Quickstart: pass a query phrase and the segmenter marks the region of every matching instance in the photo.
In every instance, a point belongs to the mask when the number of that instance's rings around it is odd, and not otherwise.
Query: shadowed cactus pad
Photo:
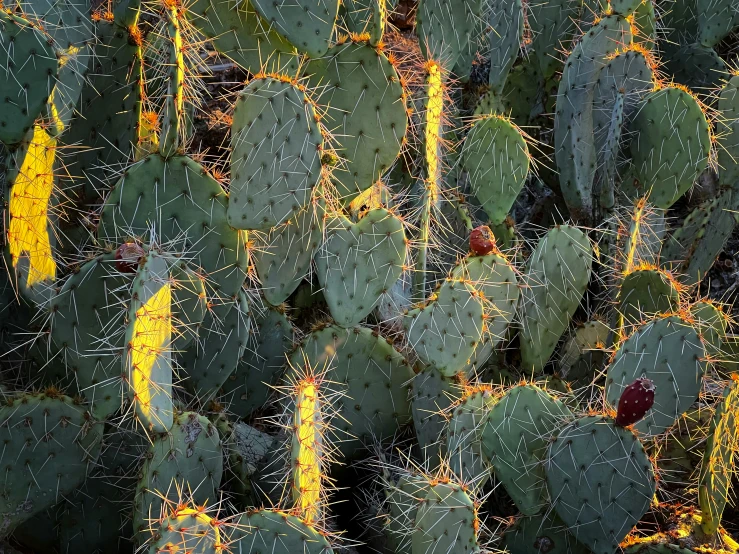
[[[231,140],[231,181],[227,215],[229,224],[234,228],[267,230],[292,218],[310,201],[312,190],[321,177],[321,159],[323,139],[314,108],[303,88],[289,81],[270,77],[253,79],[239,95],[234,109]]]
[[[576,420],[564,428],[550,445],[545,467],[548,489],[556,513],[570,529],[577,540],[585,545],[595,554],[611,554],[648,509],[656,488],[652,465],[637,437],[627,430],[616,426],[609,420],[599,416],[588,416]]]
[[[297,517],[286,512],[263,509],[243,514],[238,521],[233,539],[239,541],[232,544],[232,551],[244,553],[285,554],[333,554],[333,550],[327,539],[313,527]]]
[[[350,327],[357,324],[369,314],[378,302],[382,294],[388,291],[401,275],[406,255],[406,239],[402,221],[387,210],[380,208],[371,210],[357,223],[352,223],[348,218],[338,217],[328,222],[326,230],[327,237],[322,248],[316,256],[316,264],[319,281],[335,322],[342,327]]]

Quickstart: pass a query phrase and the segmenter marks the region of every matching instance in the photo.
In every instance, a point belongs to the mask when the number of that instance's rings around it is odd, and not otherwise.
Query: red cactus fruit
[[[649,409],[653,406],[655,395],[655,385],[650,379],[644,378],[639,378],[625,388],[619,400],[617,415],[616,420],[616,424],[624,427],[635,423],[641,420]]]
[[[116,269],[122,273],[136,273],[139,265],[139,261],[145,254],[143,248],[137,244],[132,242],[128,242],[119,246],[115,253],[116,265]]]
[[[472,230],[470,236],[470,249],[477,255],[486,255],[494,251],[496,247],[495,237],[489,227],[483,225]]]

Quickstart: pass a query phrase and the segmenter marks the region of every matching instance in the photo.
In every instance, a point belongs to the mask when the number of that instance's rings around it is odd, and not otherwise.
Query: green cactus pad
[[[726,335],[729,323],[729,318],[723,311],[720,305],[708,300],[704,300],[692,304],[689,308],[690,315],[695,321],[695,325],[700,332],[708,349],[712,349],[712,354],[720,352],[723,339]]]
[[[122,352],[124,341],[123,333],[126,304],[131,280],[115,269],[115,254],[103,254],[85,264],[67,279],[50,303],[51,325],[51,337],[53,348],[73,375],[78,392],[90,401],[93,413],[100,419],[105,419],[120,409],[123,392],[119,358]]]
[[[469,41],[475,30],[476,19],[480,16],[481,4],[480,0],[463,0],[459,2],[454,2],[450,0],[424,0],[419,2],[415,30],[419,40],[421,51],[425,58],[443,62],[448,69],[453,68],[463,51],[471,47]]]
[[[489,470],[487,466],[487,457],[483,454],[480,442],[483,430],[483,423],[486,419],[489,410],[496,400],[490,389],[483,387],[464,396],[451,408],[446,433],[446,453],[451,471],[461,480],[476,490],[480,489],[487,481],[489,476]]]
[[[655,9],[655,0],[642,0],[634,12],[634,26],[636,30],[634,41],[649,50],[653,48],[657,39],[657,17]]]
[[[708,47],[714,47],[731,33],[739,24],[739,14],[734,3],[730,0],[696,1],[697,7],[698,33],[698,40],[701,45]]]
[[[519,385],[508,390],[491,409],[483,427],[481,441],[483,453],[488,457],[496,476],[500,480],[518,508],[525,515],[535,515],[545,503],[544,468],[543,461],[549,440],[573,415],[567,406],[534,385]]]
[[[557,343],[567,327],[572,316],[579,305],[589,281],[592,263],[592,248],[587,236],[577,228],[564,225],[554,228],[541,238],[527,264],[528,287],[522,291],[521,342],[522,368],[525,373],[540,371],[553,352]]]
[[[716,132],[718,144],[718,157],[719,177],[721,184],[732,186],[739,181],[739,165],[737,161],[739,157],[739,75],[734,75],[725,84],[720,93],[717,105],[721,115],[716,122]]]
[[[89,470],[96,463],[102,444],[102,425],[91,420],[88,413],[75,404],[71,398],[51,391],[40,394],[23,394],[6,402],[0,410],[0,435],[4,443],[5,463],[0,509],[0,536],[5,537],[17,526],[25,520],[57,503],[83,483]]]
[[[295,329],[283,310],[269,307],[252,317],[252,334],[255,334],[255,344],[250,343],[235,370],[223,384],[222,402],[228,406],[230,411],[243,418],[264,405],[273,391],[272,386],[276,385],[286,366],[286,354],[292,350],[295,337]]]
[[[222,446],[217,429],[204,417],[192,412],[185,412],[176,415],[169,431],[152,437],[152,442],[147,452],[136,489],[134,520],[134,531],[139,533],[147,529],[149,520],[159,518],[165,504],[163,498],[178,503],[178,485],[186,496],[192,493],[193,501],[199,505],[208,502],[214,503],[218,501],[217,489],[220,484],[223,471],[223,457]]]
[[[510,554],[538,554],[546,552],[546,554],[588,554],[589,550],[579,543],[554,513],[543,514],[520,518],[511,528],[507,529],[503,536],[503,543]]]
[[[62,134],[67,128],[74,115],[79,100],[87,79],[88,67],[93,56],[90,44],[60,52],[59,60],[58,77],[47,103],[45,116],[50,121],[49,132],[56,136]]]
[[[2,10],[0,14],[0,39],[3,55],[0,59],[0,64],[5,70],[0,86],[0,96],[7,100],[4,104],[0,121],[0,141],[7,145],[12,145],[20,142],[44,107],[57,75],[57,59],[55,53],[42,34],[27,20]]]
[[[227,199],[219,183],[209,176],[202,166],[190,158],[177,156],[166,160],[157,154],[152,154],[128,169],[120,179],[108,197],[104,205],[98,230],[98,238],[118,246],[129,236],[146,235],[153,225],[160,241],[183,241],[192,256],[190,264],[201,271],[208,281],[208,299],[221,318],[228,310],[246,278],[247,255],[242,234],[229,226],[226,219]]]
[[[137,40],[138,35],[131,33],[137,27],[127,28],[111,22],[100,21],[95,23],[95,38],[97,45],[87,75],[88,83],[82,90],[78,106],[79,113],[75,115],[61,139],[66,145],[83,144],[88,148],[71,148],[65,163],[69,168],[68,174],[61,174],[61,186],[90,204],[104,196],[116,171],[127,161],[137,140],[137,127],[140,109],[141,47]]]
[[[149,252],[146,261],[140,265],[131,289],[131,298],[122,359],[123,373],[127,378],[129,385],[127,389],[128,397],[135,405],[137,417],[145,429],[164,433],[171,427],[173,415],[172,386],[173,381],[171,304],[172,299],[169,264],[164,258],[153,252]]]
[[[215,521],[203,511],[195,508],[182,508],[178,507],[170,512],[162,516],[159,522],[158,530],[155,522],[152,526],[153,537],[149,543],[148,554],[155,554],[163,552],[185,552],[189,554],[217,554],[223,551],[223,544],[218,526],[214,525]]]
[[[657,319],[640,327],[620,345],[608,369],[606,384],[606,399],[611,406],[617,406],[623,390],[637,378],[644,377],[652,380],[655,386],[655,398],[653,406],[635,426],[639,432],[648,435],[658,435],[671,427],[679,416],[690,408],[698,397],[706,367],[704,344],[690,323],[676,315]]]
[[[627,274],[642,265],[656,265],[659,261],[662,245],[666,230],[665,211],[654,207],[647,203],[640,200],[635,203],[628,226],[628,230],[625,242],[617,263],[621,262],[621,266],[616,269]]]
[[[253,74],[264,72],[287,72],[294,76],[298,66],[298,55],[293,46],[279,35],[274,29],[255,12],[251,2],[247,0],[195,0],[186,11],[186,15],[197,29],[210,39],[217,50],[238,65]]]
[[[263,467],[270,452],[274,450],[277,445],[276,437],[260,431],[242,422],[237,422],[232,425],[225,417],[220,417],[215,423],[223,440],[227,464],[227,475],[224,479],[225,486],[239,495],[243,503],[250,505],[254,504],[256,500],[251,482],[251,478],[259,468]]]
[[[306,364],[319,369],[330,368],[325,378],[334,383],[345,394],[334,403],[337,415],[332,421],[332,426],[338,429],[341,442],[335,446],[348,458],[354,458],[361,453],[361,444],[372,440],[392,437],[397,430],[411,420],[411,413],[408,397],[408,387],[414,372],[400,353],[395,350],[391,344],[368,328],[360,327],[344,329],[333,325],[311,333],[290,358],[291,372],[302,372]]]
[[[369,43],[375,47],[382,39],[385,27],[385,21],[387,17],[386,4],[385,0],[345,0],[343,4],[345,11],[344,21],[349,32],[360,35],[365,33],[369,34]]]
[[[471,190],[481,204],[493,224],[500,224],[505,219],[528,176],[530,158],[527,145],[519,129],[508,120],[499,116],[489,116],[476,121],[465,140],[462,152],[462,166],[469,179]]]
[[[596,554],[612,554],[647,510],[657,487],[652,465],[637,437],[627,430],[600,416],[588,416],[576,420],[563,429],[550,445],[546,462],[546,475],[548,488],[556,513],[571,530],[576,539]]]
[[[486,313],[486,331],[483,336],[481,345],[477,347],[469,365],[468,370],[473,367],[480,368],[490,356],[497,345],[504,340],[508,328],[514,316],[520,292],[514,268],[510,262],[501,254],[492,253],[484,256],[469,256],[456,265],[452,272],[452,278],[465,280],[470,283],[485,296],[484,306]]]
[[[297,288],[303,279],[309,273],[314,255],[322,241],[324,226],[324,200],[317,199],[305,209],[299,212],[294,219],[273,229],[265,236],[264,241],[251,251],[256,270],[262,285],[262,290],[265,300],[273,306],[277,306],[284,302]]]
[[[632,43],[631,23],[621,15],[609,15],[600,20],[583,38],[572,51],[564,68],[557,97],[555,120],[555,153],[561,190],[571,215],[576,220],[586,222],[592,218],[593,201],[592,194],[593,179],[597,164],[594,142],[592,99],[600,70],[606,65],[608,57]]]
[[[418,507],[412,538],[411,554],[427,554],[431,552],[478,552],[477,532],[479,524],[477,520],[477,508],[463,486],[455,483],[439,483],[431,487],[425,499]]]
[[[722,398],[717,406],[707,439],[699,479],[698,495],[702,517],[701,528],[708,535],[712,535],[718,530],[723,512],[729,498],[732,476],[735,470],[734,457],[739,446],[739,380],[735,380],[725,387]]]
[[[236,369],[248,345],[251,321],[248,301],[244,292],[240,290],[238,301],[222,320],[218,321],[211,316],[208,323],[201,328],[199,339],[183,358],[182,365],[189,379],[188,385],[202,402],[206,402],[214,397],[224,383]]]
[[[205,280],[193,271],[185,260],[180,260],[170,266],[172,289],[172,318],[173,330],[172,347],[175,352],[183,351],[197,338],[208,309],[207,304],[206,285]]]
[[[489,84],[492,91],[502,92],[512,66],[518,56],[524,37],[524,9],[521,0],[493,0],[487,3],[486,10],[489,14],[488,19],[488,24],[491,29],[488,34],[491,60],[489,76]]]
[[[413,378],[411,402],[412,414],[417,440],[421,449],[423,459],[437,465],[442,451],[443,435],[446,424],[444,413],[448,410],[458,396],[461,396],[461,387],[435,369],[427,368]]]
[[[562,64],[555,52],[561,49],[568,52],[575,33],[575,22],[579,17],[580,3],[573,0],[554,0],[549,2],[533,3],[527,6],[529,13],[528,22],[533,36],[532,44],[541,74],[546,79],[552,77]]]
[[[397,71],[382,52],[363,42],[345,42],[332,47],[323,58],[311,60],[306,66],[304,74],[309,77],[308,85],[321,93],[316,98],[317,105],[328,107],[324,122],[335,136],[337,152],[341,159],[333,175],[342,201],[348,203],[359,193],[370,187],[392,164],[399,155],[407,127],[406,99]]]
[[[640,267],[627,274],[622,281],[619,292],[617,310],[622,317],[626,325],[635,325],[656,314],[673,312],[678,309],[680,297],[676,282],[669,274],[653,267]]]
[[[298,0],[294,2],[271,2],[267,0],[250,0],[255,10],[264,18],[270,27],[275,30],[299,50],[306,53],[312,58],[317,58],[326,54],[333,34],[339,7],[339,0]]]
[[[338,216],[326,224],[326,240],[316,256],[317,275],[334,321],[342,327],[351,327],[357,324],[369,314],[378,302],[382,294],[388,291],[401,275],[406,256],[406,239],[402,221],[387,210],[380,208],[371,210],[357,223],[353,223],[347,218]]]
[[[323,147],[323,138],[314,107],[306,93],[295,84],[270,77],[254,78],[239,95],[234,108],[231,135],[231,181],[227,215],[229,223],[233,228],[267,230],[292,218],[310,201],[311,191],[321,177],[321,158]]]
[[[473,284],[461,280],[447,279],[422,307],[411,310],[404,317],[403,321],[408,341],[424,364],[435,367],[445,376],[450,377],[466,367],[470,358],[480,344],[484,331],[484,300]]]
[[[596,319],[587,322],[577,328],[570,338],[564,345],[561,351],[560,367],[560,374],[569,382],[574,386],[589,384],[604,364],[606,357],[606,347],[611,331],[609,327],[602,321]]]
[[[691,94],[679,88],[666,87],[648,94],[644,97],[629,128],[631,135],[631,153],[636,179],[633,187],[626,193],[642,195],[649,193],[649,201],[659,208],[667,209],[690,188],[700,173],[707,167],[711,144],[709,125],[702,107]]]
[[[232,539],[231,548],[236,552],[261,552],[273,554],[333,554],[333,549],[324,535],[318,532],[315,527],[288,513],[274,510],[262,509],[245,513],[239,518],[234,535]]]
[[[392,483],[385,483],[385,506],[388,517],[383,521],[383,532],[392,552],[411,552],[412,531],[416,517],[418,507],[430,490],[430,484],[427,479],[417,474],[404,472]]]
[[[682,36],[679,41],[674,43],[669,40],[660,40],[661,57],[663,64],[663,70],[673,77],[675,81],[686,85],[696,90],[711,88],[718,88],[722,86],[722,80],[730,70],[723,58],[712,48],[696,43],[686,43]]]

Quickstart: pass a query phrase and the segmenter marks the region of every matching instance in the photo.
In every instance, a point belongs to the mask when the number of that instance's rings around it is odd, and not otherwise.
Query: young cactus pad
[[[648,508],[656,489],[656,484],[652,464],[638,438],[628,430],[616,426],[611,421],[600,416],[588,416],[576,420],[564,428],[550,445],[545,464],[548,489],[556,513],[571,530],[576,539],[585,545],[595,554],[612,554]]]

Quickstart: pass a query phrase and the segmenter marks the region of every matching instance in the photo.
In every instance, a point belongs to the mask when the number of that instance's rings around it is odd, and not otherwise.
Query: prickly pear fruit
[[[136,273],[138,269],[140,259],[146,255],[142,247],[133,242],[126,242],[119,246],[115,253],[116,265],[116,269],[122,273]]]
[[[650,379],[644,378],[638,378],[631,384],[625,388],[619,400],[616,423],[621,426],[626,426],[631,425],[641,420],[649,409],[653,406],[655,395],[655,385]]]
[[[470,236],[470,248],[475,255],[486,255],[492,253],[496,248],[495,238],[491,230],[488,226],[482,225],[472,230]]]

